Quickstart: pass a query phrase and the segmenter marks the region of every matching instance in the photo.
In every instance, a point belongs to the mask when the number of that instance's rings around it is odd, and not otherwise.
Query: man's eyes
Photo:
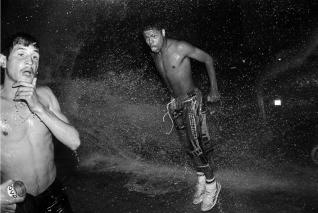
[[[158,37],[156,36],[149,36],[148,39],[156,39]]]
[[[27,54],[27,53],[23,51],[19,51],[18,53],[17,51],[17,55],[21,57],[25,57]]]
[[[27,54],[23,52],[20,52],[16,54],[20,57],[24,57],[28,55]],[[39,56],[37,55],[33,55],[32,58],[34,60],[39,60]]]
[[[156,34],[151,34],[146,36],[146,37],[151,38],[159,36]]]

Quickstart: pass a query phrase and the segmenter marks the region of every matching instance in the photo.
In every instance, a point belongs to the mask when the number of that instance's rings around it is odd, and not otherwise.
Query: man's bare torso
[[[154,60],[157,68],[161,76],[164,80],[171,92],[174,97],[182,96],[185,95],[195,87],[192,78],[191,67],[190,63],[190,59],[183,54],[178,48],[178,41],[167,39],[167,45],[161,52],[157,54],[153,54]]]
[[[11,100],[1,97],[1,117],[0,121],[1,129],[1,181],[6,181],[7,179],[22,180],[26,185],[28,193],[35,195],[37,195],[42,192],[54,181],[56,174],[56,170],[54,162],[54,151],[51,134],[47,128],[36,115],[31,113],[27,105],[23,103]],[[41,89],[38,89],[38,94],[41,98]],[[45,104],[45,98],[40,101]]]

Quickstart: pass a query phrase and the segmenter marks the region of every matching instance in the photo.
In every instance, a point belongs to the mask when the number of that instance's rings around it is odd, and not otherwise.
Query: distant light
[[[281,106],[281,100],[279,99],[275,99],[274,101],[274,105],[277,106]]]
[[[279,58],[276,60],[280,61],[283,59],[281,58]]]

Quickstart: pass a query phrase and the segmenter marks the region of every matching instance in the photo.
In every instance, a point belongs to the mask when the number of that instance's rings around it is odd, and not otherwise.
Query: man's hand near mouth
[[[22,100],[26,101],[29,107],[32,112],[36,113],[42,110],[43,109],[43,105],[40,102],[38,96],[36,92],[36,84],[37,78],[34,78],[32,82],[33,83],[31,83],[20,81],[17,82],[12,85],[13,88],[18,88],[14,99],[15,101]]]

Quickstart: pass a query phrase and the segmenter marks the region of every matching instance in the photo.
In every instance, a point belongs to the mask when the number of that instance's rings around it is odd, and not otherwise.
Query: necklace
[[[29,110],[27,104],[23,102],[15,102],[14,105],[15,110],[11,112],[1,112],[0,123],[1,131],[4,136],[6,136],[16,128],[23,125],[32,115],[33,118],[37,117],[36,115]]]
[[[34,118],[38,117],[34,113],[30,111],[26,103],[22,102],[14,102],[14,105],[15,111],[11,112],[1,112],[1,122],[6,125],[7,125],[10,123],[14,125],[15,126],[19,126],[24,124],[31,116]],[[11,119],[11,123],[10,121]]]
[[[14,101],[13,104],[15,109],[14,111],[8,110],[7,112],[3,112],[3,110],[1,110],[0,122],[0,126],[2,134],[2,135],[6,136],[12,132],[13,132],[15,128],[24,124],[30,117],[30,116],[37,117],[36,115],[29,110],[27,104],[23,102],[18,102]],[[2,87],[0,91],[1,97],[1,100],[3,97],[3,99],[12,103],[10,100],[5,97],[2,96],[3,94],[3,89]],[[12,109],[9,105],[8,107]]]
[[[26,103],[22,102],[16,102],[14,103],[15,109],[15,111],[17,116],[15,116],[15,119],[18,123],[23,124],[30,116],[34,116],[34,113],[30,112],[29,109],[26,110],[28,107]],[[24,112],[28,113],[27,114],[26,116],[22,114],[26,114]]]

